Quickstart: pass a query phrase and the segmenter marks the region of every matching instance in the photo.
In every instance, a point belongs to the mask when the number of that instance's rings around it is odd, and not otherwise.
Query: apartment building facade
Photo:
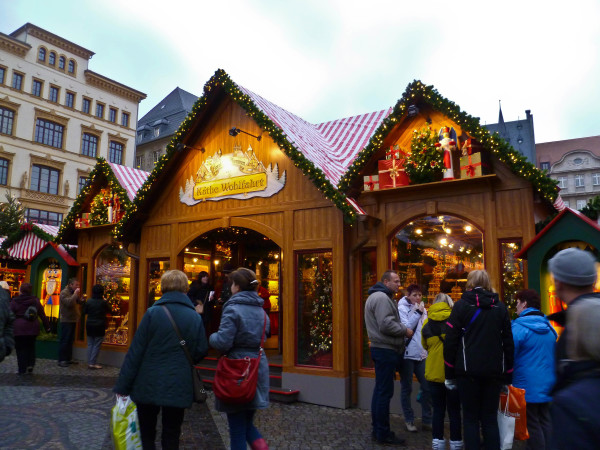
[[[5,201],[7,192],[16,196],[25,207],[28,221],[58,226],[83,186],[98,156],[112,162],[129,166],[134,164],[136,127],[139,103],[146,98],[145,94],[89,69],[89,62],[94,52],[32,24],[28,23],[8,35],[0,32],[0,202]]]

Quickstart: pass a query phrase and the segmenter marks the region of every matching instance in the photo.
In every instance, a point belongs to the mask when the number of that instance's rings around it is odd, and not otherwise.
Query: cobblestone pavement
[[[56,361],[38,359],[34,375],[17,375],[16,358],[12,354],[0,366],[0,449],[112,449],[109,427],[110,412],[115,400],[111,391],[120,369],[112,367],[92,371],[82,362],[67,368],[58,368]],[[376,449],[384,447],[375,444],[370,438],[370,412],[357,409],[339,409],[301,403],[290,404],[272,403],[268,409],[257,411],[255,423],[273,450],[312,449]],[[224,449],[229,447],[228,430],[226,416],[214,410],[214,400],[211,393],[207,404],[193,406],[185,415],[181,444],[181,449]],[[431,432],[408,433],[404,431],[404,421],[400,415],[391,415],[392,429],[407,438],[407,449],[431,449]]]

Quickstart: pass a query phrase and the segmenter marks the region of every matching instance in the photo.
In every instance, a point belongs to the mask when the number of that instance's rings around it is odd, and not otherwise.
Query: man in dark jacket
[[[79,283],[78,279],[70,279],[66,288],[61,291],[60,296],[60,307],[59,311],[60,319],[59,352],[58,365],[61,367],[67,367],[71,364],[75,363],[72,359],[72,349],[75,336],[76,325],[79,318],[79,304],[81,301]]]
[[[600,299],[600,293],[594,293],[594,287],[596,280],[596,259],[591,253],[575,248],[568,248],[557,253],[548,263],[548,267],[554,278],[556,296],[570,307],[585,298],[593,298]],[[565,328],[556,346],[556,355],[557,367],[559,374],[567,359],[566,345],[569,332],[567,325],[567,309],[548,316],[548,319],[556,322]]]
[[[14,315],[9,306],[10,296],[7,290],[0,286],[0,358],[0,362],[4,360],[4,358],[10,354],[15,345],[13,330]]]
[[[372,414],[372,437],[380,444],[403,445],[405,440],[396,436],[390,429],[389,416],[389,406],[394,390],[394,378],[403,357],[404,345],[404,338],[412,336],[413,332],[401,323],[396,301],[392,298],[398,292],[400,281],[398,274],[393,271],[386,271],[383,275],[381,280],[369,289],[369,296],[365,304],[364,315],[365,324],[369,338],[371,355],[375,368],[375,385],[372,398],[371,410]]]

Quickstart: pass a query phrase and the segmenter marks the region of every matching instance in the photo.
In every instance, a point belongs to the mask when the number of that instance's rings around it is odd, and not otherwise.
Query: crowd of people
[[[400,400],[407,432],[418,432],[411,403],[413,374],[419,383],[417,399],[421,405],[421,431],[431,431],[433,449],[446,449],[444,421],[448,412],[451,449],[500,449],[500,435],[497,416],[501,393],[509,385],[525,390],[528,449],[595,449],[600,441],[600,407],[600,340],[596,329],[600,318],[600,294],[594,292],[597,271],[595,258],[588,252],[573,247],[559,252],[548,262],[556,294],[569,308],[546,318],[541,309],[541,300],[537,292],[526,288],[516,294],[516,316],[512,321],[506,306],[494,289],[486,270],[474,270],[468,274],[465,292],[456,303],[445,293],[438,294],[427,311],[422,301],[422,291],[418,285],[408,285],[404,296],[397,302],[394,298],[400,289],[400,278],[395,271],[385,271],[380,282],[371,287],[363,312],[375,373],[375,384],[371,401],[372,438],[379,444],[403,446],[406,440],[390,428],[389,416],[396,372],[400,374],[401,392]],[[559,339],[550,319],[565,327]]]

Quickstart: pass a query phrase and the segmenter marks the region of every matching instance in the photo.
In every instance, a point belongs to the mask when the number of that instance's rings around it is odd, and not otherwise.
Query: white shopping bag
[[[142,449],[141,439],[139,429],[139,423],[137,413],[137,408],[134,402],[128,396],[122,397],[117,395],[117,400],[115,405],[112,409],[111,424],[111,429],[115,450],[125,450]]]
[[[508,411],[509,400],[508,397],[505,404],[505,408],[506,409],[502,410],[500,404],[497,412],[497,416],[500,438],[500,450],[511,450],[513,445],[515,430],[515,417],[511,416]],[[510,397],[510,390],[508,394]]]

